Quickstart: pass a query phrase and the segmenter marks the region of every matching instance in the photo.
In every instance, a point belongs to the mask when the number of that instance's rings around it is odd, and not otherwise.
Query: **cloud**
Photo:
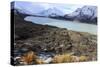
[[[20,1],[15,1],[15,8],[22,9],[26,10],[26,11],[34,13],[38,13],[42,11],[50,8],[54,8],[54,7],[58,9],[67,14],[72,12],[76,10],[78,8],[80,8],[84,5],[80,5],[68,4],[62,4],[58,3],[60,4],[56,3],[58,4],[54,3],[38,3],[34,2]]]

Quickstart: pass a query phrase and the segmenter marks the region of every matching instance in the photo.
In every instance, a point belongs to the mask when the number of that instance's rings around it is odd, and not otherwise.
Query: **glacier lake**
[[[97,25],[89,24],[85,23],[81,23],[77,21],[73,21],[61,20],[54,19],[43,17],[36,17],[32,16],[28,16],[24,18],[25,21],[29,21],[33,22],[37,24],[48,25],[54,26],[62,28],[68,28],[66,29],[76,31],[83,32],[87,32],[92,34],[97,35]]]

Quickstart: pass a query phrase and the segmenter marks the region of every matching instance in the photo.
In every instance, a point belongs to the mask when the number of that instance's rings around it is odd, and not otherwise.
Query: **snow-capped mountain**
[[[35,4],[34,2],[34,4],[30,2],[12,2],[12,8],[14,8],[15,13],[16,11],[23,14],[26,14],[39,16],[43,16],[47,17],[52,16],[52,17],[57,16],[64,16],[64,13],[58,8],[54,7],[49,4],[48,7],[44,7],[44,5],[42,4]],[[23,4],[24,4],[24,5],[23,6]]]
[[[50,16],[64,16],[65,14],[70,12],[71,11],[69,7],[64,7],[67,5],[61,4],[56,4],[42,3],[38,3],[26,2],[16,1],[11,3],[12,4],[13,3],[13,8],[16,10],[20,13],[32,15],[43,16],[47,16],[45,17]],[[72,8],[71,7],[71,9],[72,9]]]
[[[60,10],[55,7],[51,7],[53,8],[50,8],[39,13],[39,15],[43,16],[52,17],[60,16],[64,16],[64,13]]]
[[[56,4],[52,4],[44,3],[38,3],[26,2],[14,1],[16,2],[12,2],[11,5],[11,9],[13,9],[15,13],[19,13],[29,15],[39,16],[50,17],[67,20],[77,20],[85,22],[94,22],[92,23],[97,22],[97,7],[95,6],[78,6],[80,5],[77,6],[73,5],[59,4],[60,5]]]
[[[90,21],[93,22],[91,21],[96,22],[97,20],[97,7],[95,6],[84,6],[81,8],[79,8],[70,14],[66,14],[65,17],[65,18],[69,19],[74,20],[86,21]]]

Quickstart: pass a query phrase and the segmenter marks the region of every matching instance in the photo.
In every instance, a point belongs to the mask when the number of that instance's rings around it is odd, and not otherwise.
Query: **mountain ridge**
[[[17,6],[21,8],[16,8],[18,7],[13,5],[15,4],[14,3],[16,2],[12,2],[11,5],[12,5],[11,8],[14,9],[15,14],[17,10],[17,13],[19,13],[33,16],[46,17],[57,19],[66,20],[74,21],[75,20],[85,23],[96,24],[97,24],[97,7],[95,6],[86,6],[86,5],[82,7],[78,8],[74,11],[72,13],[66,14],[61,10],[60,9],[55,7],[54,5],[54,7],[50,7],[46,9],[45,10],[42,6],[41,9],[44,9],[38,12],[37,10],[37,13],[34,13],[34,10],[29,10],[26,8],[25,10],[25,6],[23,9],[22,6],[20,7],[20,4],[19,6]],[[32,5],[29,6],[32,7]]]
[[[97,24],[97,7],[93,6],[84,6],[81,8],[79,8],[75,11],[70,14],[65,15],[64,17],[67,19],[74,20],[78,20],[82,22],[85,22],[90,23],[90,22],[94,24]]]

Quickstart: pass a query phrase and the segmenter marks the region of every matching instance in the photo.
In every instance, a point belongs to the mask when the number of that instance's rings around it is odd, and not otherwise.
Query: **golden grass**
[[[78,56],[80,57],[76,56],[73,55],[69,53],[68,54],[56,55],[53,57],[51,62],[54,63],[63,63],[68,62],[66,63],[73,62],[81,62],[89,60],[88,59],[88,57],[86,56]],[[29,51],[29,52],[24,54],[24,56],[22,56],[20,60],[24,63],[22,64],[32,64],[33,61],[35,64],[45,64],[45,62],[41,59],[39,59],[33,51]]]
[[[84,56],[80,56],[79,59],[80,62],[87,61],[88,59],[88,57]]]
[[[43,60],[41,59],[37,59],[35,60],[36,64],[45,64]]]
[[[36,54],[32,51],[28,51],[30,52],[23,54],[25,55],[21,57],[20,61],[24,62],[26,64],[30,64],[37,58]]]
[[[24,56],[21,57],[20,60],[22,64],[27,64],[25,65],[32,64],[34,62],[36,64],[44,64],[43,60],[42,59],[38,59],[37,55],[34,53],[36,52],[30,51],[26,53],[25,52]]]
[[[85,56],[78,56],[80,57],[69,54],[64,54],[62,55],[56,55],[53,59],[52,63],[59,63],[72,62],[78,62],[87,61],[89,59]]]
[[[62,55],[57,55],[54,57],[52,62],[54,63],[58,63],[69,62],[74,62],[78,61],[78,60],[76,56],[73,56],[69,54],[64,54]]]

